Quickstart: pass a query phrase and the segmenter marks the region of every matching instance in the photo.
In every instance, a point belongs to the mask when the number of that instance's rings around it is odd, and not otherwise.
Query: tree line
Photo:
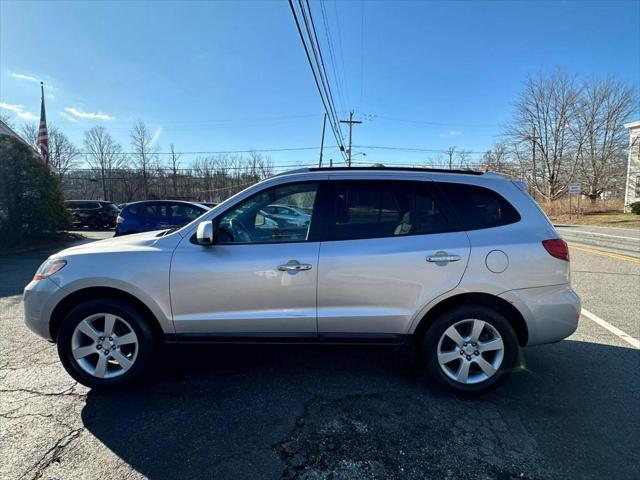
[[[88,199],[100,198],[120,203],[144,199],[177,198],[218,202],[259,181],[274,174],[273,163],[270,158],[256,152],[245,154],[201,156],[187,166],[183,165],[182,156],[176,149],[174,144],[170,144],[169,155],[160,155],[150,131],[144,122],[137,122],[130,131],[130,152],[126,152],[121,144],[115,140],[104,126],[95,126],[84,133],[83,146],[84,152],[74,145],[56,125],[49,125],[50,166],[61,182],[63,190],[68,197]],[[34,124],[25,124],[20,131],[26,140],[35,146],[39,128]]]
[[[623,126],[638,109],[637,93],[633,87],[614,78],[581,80],[561,69],[550,72],[529,76],[514,104],[513,116],[497,142],[474,164],[471,151],[450,146],[437,160],[438,164],[452,168],[485,168],[507,174],[526,181],[532,194],[538,199],[552,201],[567,195],[568,183],[579,180],[584,194],[592,199],[621,196],[624,188],[629,138]],[[120,202],[163,197],[186,198],[203,201],[219,201],[274,173],[273,161],[260,154],[206,156],[184,165],[180,154],[171,143],[168,155],[160,155],[151,133],[143,122],[137,122],[130,131],[128,153],[111,135],[104,126],[96,126],[85,132],[81,152],[56,125],[49,125],[51,168],[61,181],[64,192],[70,198],[100,198]],[[37,140],[38,126],[26,123],[20,131],[33,146]]]
[[[483,156],[483,161],[491,170],[507,171],[526,181],[536,197],[549,201],[555,200],[567,194],[568,184],[573,181],[581,182],[583,194],[594,201],[604,196],[618,197],[624,194],[628,148],[628,134],[623,125],[630,120],[632,115],[638,113],[638,102],[637,93],[633,87],[611,77],[603,80],[593,79],[581,81],[560,68],[548,74],[543,73],[528,78],[521,93],[514,106],[513,118],[505,129],[503,137]]]

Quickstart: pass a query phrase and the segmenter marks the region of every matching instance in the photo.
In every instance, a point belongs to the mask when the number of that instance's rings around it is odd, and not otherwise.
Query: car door
[[[195,243],[193,238],[184,238],[174,252],[170,278],[171,299],[175,329],[178,334],[201,334],[235,336],[317,336],[316,307],[317,268],[320,243],[314,238],[316,234],[313,224],[293,229],[283,229],[274,221],[265,217],[263,209],[281,201],[294,202],[313,208],[318,194],[318,183],[303,182],[284,185],[266,189],[222,212],[216,219],[216,240],[214,245],[203,246]]]
[[[318,282],[318,330],[320,335],[371,334],[406,334],[416,312],[434,298],[456,287],[462,278],[470,254],[470,245],[466,233],[458,230],[457,222],[446,203],[425,182],[369,180],[365,181],[334,180],[329,194],[326,236],[321,245]]]

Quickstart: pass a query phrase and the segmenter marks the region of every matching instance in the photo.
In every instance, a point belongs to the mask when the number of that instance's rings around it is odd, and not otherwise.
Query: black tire
[[[90,300],[77,306],[70,311],[63,320],[56,338],[58,354],[65,369],[75,380],[88,387],[96,389],[113,389],[131,385],[141,378],[151,363],[155,348],[153,331],[147,322],[137,310],[123,302],[110,299]],[[114,314],[127,322],[136,334],[138,343],[137,352],[133,365],[126,371],[120,375],[112,378],[98,378],[85,371],[74,358],[72,348],[72,336],[77,325],[87,317],[100,313]]]
[[[100,229],[100,226],[101,224],[98,219],[92,217],[88,219],[86,223],[88,228],[91,230],[96,230]]]
[[[499,384],[516,365],[519,357],[519,348],[516,336],[513,329],[506,318],[496,311],[488,307],[480,305],[464,305],[453,309],[441,314],[425,332],[423,344],[423,353],[430,375],[440,383],[460,392],[478,392],[486,390]],[[495,374],[488,378],[477,383],[461,383],[448,376],[438,362],[438,346],[441,338],[447,329],[458,322],[468,319],[478,319],[490,324],[499,334],[502,338],[504,348],[502,361]],[[452,365],[456,365],[454,360]]]

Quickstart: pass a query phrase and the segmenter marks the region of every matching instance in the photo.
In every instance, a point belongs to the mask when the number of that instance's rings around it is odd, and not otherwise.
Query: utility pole
[[[536,183],[537,174],[536,155],[536,150],[537,140],[542,137],[536,136],[536,128],[535,123],[532,127],[532,133],[531,137],[532,145],[532,168],[533,182]]]
[[[327,116],[326,111],[324,115],[324,116],[322,132],[320,149],[319,164],[318,163],[319,168],[322,168],[323,156],[323,149],[324,141]]]
[[[349,116],[349,120],[340,120],[340,123],[344,123],[349,124],[349,137],[348,158],[347,163],[348,167],[351,167],[352,153],[352,128],[353,124],[360,124],[363,122],[361,121],[354,121],[353,118],[353,111],[351,111]]]

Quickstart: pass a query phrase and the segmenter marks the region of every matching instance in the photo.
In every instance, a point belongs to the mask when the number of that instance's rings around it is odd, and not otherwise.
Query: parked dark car
[[[151,201],[144,201],[129,203],[125,205],[117,218],[117,223],[115,235],[117,236],[156,230],[168,229],[181,227],[198,217],[209,209],[201,204],[191,202],[174,200],[155,200]]]
[[[116,226],[116,221],[119,210],[115,204],[107,201],[89,200],[69,200],[64,202],[66,207],[70,212],[72,217],[73,226],[77,228],[86,227],[91,229],[112,228]]]

